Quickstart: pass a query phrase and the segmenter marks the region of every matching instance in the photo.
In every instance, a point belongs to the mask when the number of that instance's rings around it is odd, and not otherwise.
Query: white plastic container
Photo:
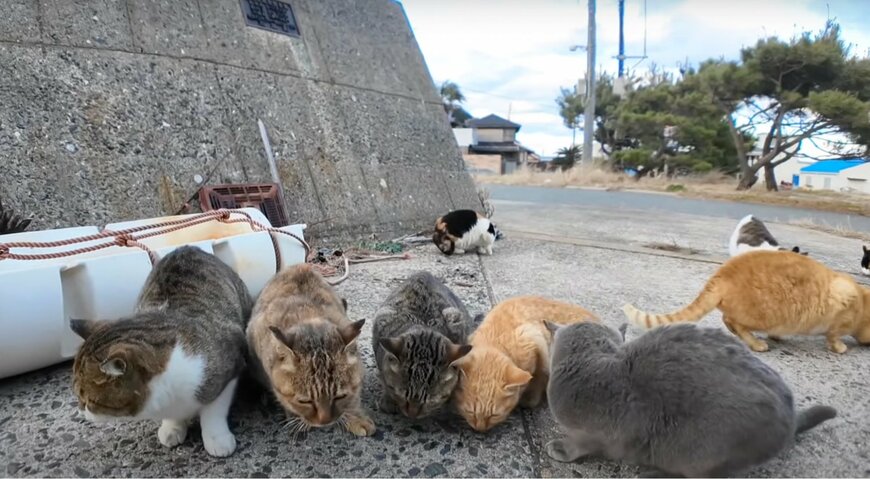
[[[141,248],[112,246],[96,251],[67,257],[44,260],[0,260],[0,378],[35,370],[73,357],[83,341],[68,328],[70,319],[112,320],[132,314],[140,291],[152,267],[148,253]],[[276,272],[276,258],[269,231],[253,231],[249,223],[222,223],[216,220],[138,241],[153,251],[159,259],[182,245],[196,246],[216,256],[238,272],[254,297],[258,296],[265,284]],[[0,243],[57,241],[96,234],[101,228],[83,227],[29,232],[0,236]],[[305,247],[295,239],[282,233],[273,233],[281,255],[281,268],[305,261]],[[12,248],[11,252],[17,254],[41,254],[63,252],[112,241],[112,237],[55,248]],[[118,231],[133,227],[185,219],[196,215],[185,215],[133,221],[106,225],[107,230]],[[265,216],[257,209],[247,208],[242,210],[263,227],[272,227]],[[281,228],[303,238],[305,225],[293,225]],[[242,218],[240,214],[232,213],[231,218]]]

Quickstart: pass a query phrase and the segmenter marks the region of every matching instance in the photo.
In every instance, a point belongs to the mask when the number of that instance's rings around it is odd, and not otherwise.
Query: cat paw
[[[184,442],[187,432],[187,426],[186,422],[170,420],[163,420],[158,430],[158,437],[159,441],[163,446],[172,448]]]
[[[769,346],[767,342],[759,340],[749,345],[752,350],[756,352],[766,352],[769,350]]]
[[[375,433],[376,427],[373,421],[367,416],[360,414],[353,414],[346,416],[345,427],[348,431],[356,436],[361,437],[369,436]]]
[[[836,341],[838,342],[830,343],[829,345],[829,349],[834,352],[838,354],[843,354],[848,351],[848,347],[841,341]]]
[[[546,451],[549,457],[557,461],[564,462],[572,462],[578,459],[584,455],[582,452],[578,451],[565,440],[561,439],[555,439],[546,444]]]
[[[219,433],[208,433],[204,431],[203,434],[203,443],[206,450],[211,456],[220,457],[226,457],[232,455],[236,448],[236,440],[233,434],[229,432]]]

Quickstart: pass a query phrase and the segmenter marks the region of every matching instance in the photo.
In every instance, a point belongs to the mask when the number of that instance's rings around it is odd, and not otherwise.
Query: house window
[[[825,189],[831,189],[831,178],[827,177],[823,180],[824,187],[823,185],[824,190]]]

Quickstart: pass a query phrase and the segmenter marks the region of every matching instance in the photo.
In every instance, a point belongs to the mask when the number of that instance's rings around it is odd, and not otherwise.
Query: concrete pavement
[[[417,422],[376,412],[378,388],[369,343],[371,324],[365,324],[361,346],[367,365],[364,401],[379,429],[374,437],[359,439],[336,429],[318,430],[293,440],[282,427],[282,413],[248,386],[233,408],[231,426],[240,444],[236,453],[227,460],[207,457],[197,430],[192,430],[184,444],[170,451],[157,443],[155,422],[95,426],[79,418],[70,386],[70,364],[62,365],[0,382],[0,472],[13,476],[222,476],[479,477],[612,477],[637,475],[637,468],[595,459],[576,464],[560,464],[546,457],[542,446],[559,433],[546,408],[516,412],[507,422],[486,434],[475,433],[459,418],[448,414]],[[497,242],[493,257],[444,257],[429,243],[411,251],[412,260],[359,265],[338,289],[348,300],[351,319],[370,318],[389,290],[414,270],[428,270],[440,277],[466,302],[471,313],[485,312],[494,302],[521,294],[539,294],[585,306],[614,328],[624,322],[620,308],[626,301],[657,312],[676,309],[691,300],[727,252],[726,242],[735,220],[684,214],[651,215],[648,211],[550,204],[544,213],[540,204],[496,201],[496,223],[507,232],[507,240]],[[822,402],[838,408],[840,416],[801,436],[793,448],[749,474],[756,477],[864,477],[869,476],[870,398],[870,348],[853,347],[844,357],[827,352],[823,338],[788,339],[760,356],[783,375],[792,387],[799,407]],[[773,223],[769,228],[786,244],[796,243],[834,268],[857,270],[861,242]],[[698,251],[694,254],[673,254],[644,247],[653,242],[672,242]],[[723,328],[717,312],[701,322],[706,326]],[[642,332],[629,327],[629,340]]]

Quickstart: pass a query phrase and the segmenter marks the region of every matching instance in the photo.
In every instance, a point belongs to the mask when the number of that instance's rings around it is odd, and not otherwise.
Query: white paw
[[[164,420],[161,425],[158,431],[158,438],[161,444],[167,447],[174,447],[184,442],[187,432],[187,426],[186,424],[173,421]]]
[[[203,431],[203,441],[205,449],[211,455],[217,457],[226,457],[232,454],[236,448],[236,440],[234,435],[229,432],[217,434],[210,434]]]

